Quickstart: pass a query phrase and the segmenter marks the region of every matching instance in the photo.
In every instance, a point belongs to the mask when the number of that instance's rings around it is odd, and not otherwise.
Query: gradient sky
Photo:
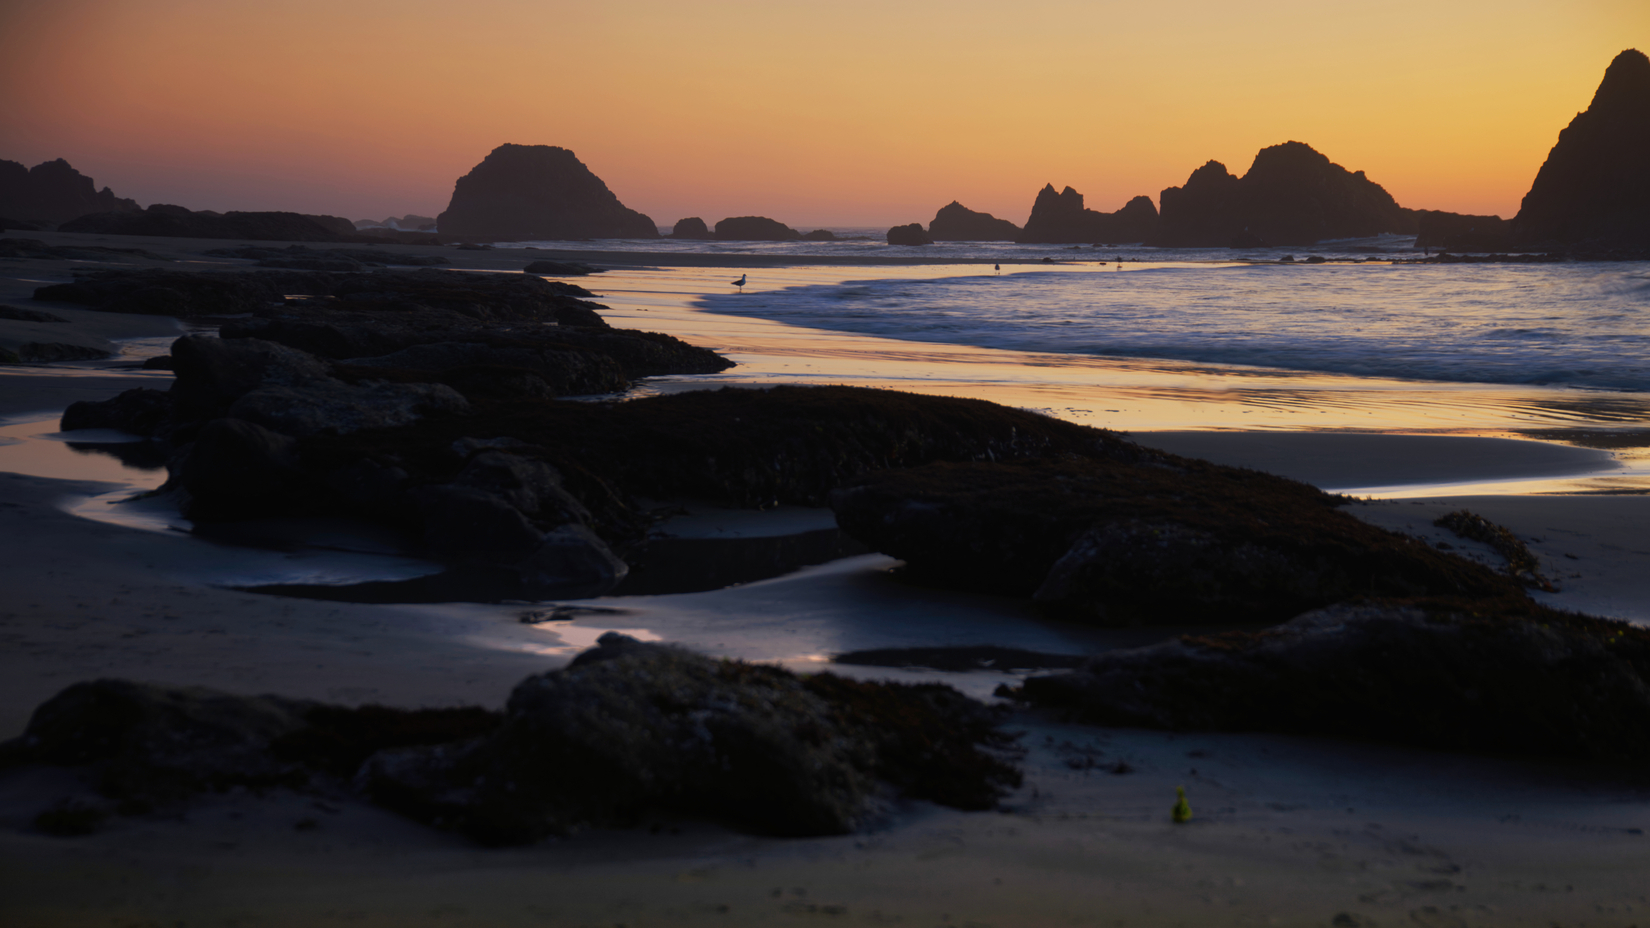
[[[502,142],[570,147],[627,204],[666,226],[684,216],[767,215],[801,228],[926,222],[951,199],[1023,223],[1042,184],[1071,185],[1104,211],[1177,183],[1211,157],[1242,174],[1259,148],[1294,138],[1384,185],[1404,206],[1512,216],[1558,132],[1588,103],[1610,59],[1627,46],[1650,51],[1650,0],[1398,0],[1361,4],[1301,0],[1110,2],[829,0],[611,0],[595,3],[536,0],[0,0],[0,157],[29,165],[61,156],[122,196],[201,209],[286,209],[363,219],[443,210],[456,179]]]

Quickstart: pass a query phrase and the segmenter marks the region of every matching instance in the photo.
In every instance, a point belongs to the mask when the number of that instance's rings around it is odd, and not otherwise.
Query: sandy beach
[[[827,839],[757,839],[705,822],[670,819],[499,851],[425,828],[347,795],[215,794],[181,812],[118,819],[96,835],[60,839],[30,830],[32,815],[66,792],[60,771],[0,776],[0,913],[13,925],[605,925],[834,923],[932,925],[1635,925],[1650,917],[1650,790],[1640,773],[1276,735],[1179,733],[1074,725],[1022,710],[1006,726],[1020,735],[1026,783],[995,812],[971,813],[907,802],[870,832]],[[117,350],[116,358],[0,368],[0,537],[5,539],[0,667],[0,740],[20,735],[34,707],[74,681],[114,677],[359,704],[497,707],[522,677],[561,665],[609,629],[702,652],[817,672],[837,653],[860,648],[990,644],[1072,655],[1145,644],[1189,629],[1096,629],[1040,618],[1025,602],[920,589],[891,579],[892,558],[866,554],[719,591],[581,600],[571,621],[524,624],[525,604],[364,604],[254,594],[230,588],[233,577],[310,570],[301,553],[246,548],[84,516],[89,499],[156,485],[164,472],[130,470],[107,455],[68,450],[53,421],[69,403],[167,383],[169,373],[138,368],[185,328],[177,319],[103,313],[30,299],[34,286],[67,280],[72,269],[112,266],[237,266],[199,253],[234,243],[25,233],[49,243],[141,248],[176,262],[0,261],[0,303],[60,315],[66,322],[0,320],[0,348],[48,341]],[[954,265],[777,266],[747,256],[713,265],[679,256],[383,246],[385,252],[442,254],[463,270],[510,272],[545,256],[614,265],[606,274],[584,279],[614,326],[659,330],[723,353],[741,365],[721,374],[654,378],[639,393],[790,383],[844,383],[986,399],[1124,432],[1147,446],[1292,477],[1357,498],[1348,511],[1381,526],[1442,542],[1435,517],[1466,507],[1526,540],[1558,591],[1533,595],[1551,606],[1650,625],[1650,474],[1635,423],[1532,388],[1451,386],[1255,371],[1240,382],[1204,365],[1043,356],[825,332],[700,311],[692,302],[746,270],[757,288],[866,278],[959,273]],[[832,524],[829,511],[730,512],[704,509],[662,528],[684,538],[788,534]],[[1024,675],[995,669],[963,673],[834,665],[831,671],[865,678],[944,681],[979,699]],[[1185,785],[1196,818],[1183,827],[1168,821],[1175,785]],[[1452,539],[1471,556],[1493,561],[1489,549]]]

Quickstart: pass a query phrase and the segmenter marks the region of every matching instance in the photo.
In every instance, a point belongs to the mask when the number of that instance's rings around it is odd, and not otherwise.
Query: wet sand
[[[90,838],[54,839],[27,830],[28,819],[62,792],[48,774],[0,778],[0,913],[29,925],[186,924],[771,924],[797,920],[917,924],[1328,924],[1433,925],[1634,924],[1650,905],[1650,788],[1623,773],[1272,735],[1195,735],[1078,726],[1023,716],[1026,782],[999,813],[965,813],[914,803],[867,835],[784,841],[746,837],[707,823],[659,819],[660,828],[595,832],[519,850],[483,850],[344,797],[211,796],[184,815],[122,819]],[[0,739],[20,733],[33,706],[75,680],[112,676],[358,703],[497,706],[522,676],[558,666],[608,628],[675,642],[706,652],[821,670],[825,655],[855,648],[984,643],[1066,653],[1143,643],[1166,632],[1102,631],[1052,623],[1014,602],[912,589],[888,578],[891,560],[874,554],[718,592],[590,601],[602,610],[564,623],[522,624],[523,605],[358,605],[253,595],[212,585],[247,560],[247,550],[71,516],[64,503],[115,488],[55,467],[0,475],[5,600],[0,607]],[[1388,389],[1346,387],[1342,401],[1296,412],[1220,387],[1220,372],[1078,365],[1026,373],[998,353],[823,334],[693,312],[679,296],[701,285],[687,271],[630,271],[653,288],[623,287],[620,272],[579,282],[605,294],[614,324],[654,328],[729,350],[745,365],[718,377],[733,382],[849,382],[998,398],[1073,397],[1057,411],[1080,422],[1122,427],[1172,448],[1293,474],[1336,489],[1386,488],[1351,511],[1382,525],[1429,536],[1435,515],[1466,506],[1526,537],[1562,591],[1541,596],[1549,604],[1650,622],[1650,549],[1642,540],[1650,496],[1454,495],[1449,486],[1589,487],[1604,479],[1632,482],[1636,451],[1602,452],[1510,439],[1525,405],[1494,402],[1499,391],[1432,392],[1433,407],[1391,402]],[[0,416],[17,417],[164,381],[164,375],[86,363],[0,373]],[[1013,674],[835,667],[858,677],[942,680],[981,697]],[[0,301],[58,311],[21,300],[27,279],[65,279],[63,264],[0,269]],[[1247,409],[1276,430],[1296,416],[1336,432],[1208,432]],[[745,514],[702,512],[681,533],[751,532]],[[1426,441],[1348,430],[1354,414],[1375,410]],[[1185,785],[1197,817],[1187,827],[1168,824],[1174,785]],[[164,338],[173,319],[121,317],[134,336]],[[1176,395],[1129,379],[1137,373],[1191,384]],[[506,255],[442,250],[458,259],[506,263]],[[646,390],[701,388],[694,378],[668,378]],[[1280,376],[1310,394],[1335,384]],[[783,275],[864,274],[806,267]],[[1441,427],[1426,409],[1456,409]],[[1576,417],[1575,428],[1623,424]]]

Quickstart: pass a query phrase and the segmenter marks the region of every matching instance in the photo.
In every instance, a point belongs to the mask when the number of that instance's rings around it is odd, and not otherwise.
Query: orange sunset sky
[[[820,0],[612,0],[586,3],[537,0],[0,0],[0,157],[29,165],[61,156],[122,196],[201,209],[282,209],[368,218],[443,210],[456,180],[500,142],[570,147],[627,204],[666,226],[684,216],[768,215],[800,228],[926,222],[951,199],[1023,223],[1042,184],[1073,185],[1099,210],[1177,183],[1210,157],[1242,174],[1258,148],[1295,138],[1381,183],[1405,206],[1512,215],[1558,133],[1589,100],[1611,58],[1627,46],[1650,50],[1650,0],[1326,3],[1321,0],[1132,2]]]

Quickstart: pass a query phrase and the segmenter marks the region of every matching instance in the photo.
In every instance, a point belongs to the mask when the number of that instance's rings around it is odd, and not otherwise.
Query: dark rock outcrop
[[[1464,252],[1485,252],[1504,251],[1512,245],[1511,224],[1497,216],[1472,215],[1430,210],[1416,210],[1417,236],[1414,248]]]
[[[586,276],[596,273],[603,273],[605,269],[581,262],[565,262],[542,260],[529,263],[523,269],[524,273],[530,274],[562,277],[571,276]]]
[[[1300,483],[1275,476],[1162,454],[1125,444],[1082,458],[1004,463],[945,463],[869,474],[832,493],[831,504],[844,531],[872,548],[902,559],[911,578],[942,586],[1028,596],[1052,614],[1105,625],[1276,622],[1310,609],[1364,594],[1518,596],[1520,587],[1512,579],[1358,520],[1337,507],[1342,500]]]
[[[304,245],[291,245],[284,248],[276,248],[252,246],[209,249],[202,253],[208,256],[237,258],[257,261],[263,267],[303,270],[342,271],[354,271],[388,266],[427,267],[451,264],[447,257],[436,255],[411,255],[367,249],[314,249]]]
[[[1064,708],[1100,724],[1191,730],[1267,731],[1373,739],[1437,748],[1641,763],[1650,757],[1650,630],[1628,624],[1563,613],[1517,598],[1498,601],[1466,600],[1377,601],[1328,607],[1267,630],[1181,638],[1147,648],[1111,651],[1089,658],[1077,672],[1027,680],[1022,695],[1037,704]]]
[[[919,246],[932,244],[933,240],[919,222],[906,225],[893,227],[888,230],[886,237],[888,245],[905,246]]]
[[[1623,246],[1650,247],[1650,57],[1631,48],[1613,59],[1587,110],[1577,115],[1559,136],[1512,221],[1513,237],[1519,245],[1585,245],[1590,250]]]
[[[801,235],[801,240],[812,241],[834,241],[839,240],[833,231],[826,229],[816,229]]]
[[[711,240],[716,237],[701,217],[690,217],[679,220],[674,224],[670,237],[677,239],[696,240]]]
[[[1000,713],[939,684],[862,683],[826,674],[799,677],[779,668],[709,658],[609,632],[564,669],[528,678],[515,688],[503,715],[478,708],[399,710],[379,706],[345,707],[272,696],[240,696],[206,689],[103,680],[72,685],[36,709],[23,736],[0,745],[0,766],[45,765],[85,769],[99,798],[58,805],[41,816],[36,826],[60,834],[88,834],[110,811],[140,815],[161,806],[178,807],[200,793],[230,788],[357,789],[377,803],[490,844],[520,843],[587,825],[631,825],[648,810],[717,818],[758,833],[801,836],[845,833],[871,823],[895,795],[971,810],[987,810],[1020,781],[1019,771],[998,752],[1013,740],[996,729]]]
[[[752,216],[726,218],[718,222],[714,230],[714,238],[719,241],[793,241],[801,239],[801,233],[775,220],[766,217]]]
[[[281,212],[232,212],[193,211],[177,206],[156,203],[145,210],[108,212],[85,215],[60,225],[59,230],[65,232],[192,238],[308,242],[350,242],[359,240],[352,223],[339,217]]]
[[[670,809],[729,820],[747,830],[780,835],[841,834],[860,828],[880,812],[883,783],[906,795],[968,809],[990,808],[1006,788],[1020,783],[1017,771],[979,747],[1004,744],[989,710],[941,685],[861,684],[824,674],[801,679],[778,668],[709,659],[682,650],[609,633],[565,669],[526,679],[512,692],[501,729],[471,744],[380,753],[366,763],[360,779],[378,802],[467,833],[487,843],[519,843],[584,824],[632,825],[644,809]]]
[[[1083,195],[1068,186],[1057,194],[1050,183],[1039,192],[1024,230],[1016,241],[1024,243],[1129,243],[1147,240],[1155,233],[1158,219],[1157,210],[1148,197],[1138,195],[1114,213],[1103,213],[1085,208]]]
[[[116,197],[108,187],[97,191],[91,178],[81,174],[61,158],[27,169],[18,162],[0,160],[0,214],[20,220],[32,220],[60,224],[87,214],[118,211],[127,212],[140,209],[136,201]]]
[[[553,146],[504,144],[493,150],[482,162],[457,181],[449,206],[438,218],[438,228],[443,236],[481,242],[541,240],[574,240],[590,238],[658,238],[658,230],[652,219],[623,205],[602,181],[569,150]]]
[[[1417,229],[1413,212],[1400,207],[1384,189],[1360,172],[1349,172],[1305,144],[1293,141],[1262,149],[1243,178],[1233,177],[1220,162],[1211,161],[1193,172],[1184,186],[1167,188],[1160,194],[1161,214],[1157,230],[1147,243],[1167,247],[1253,247],[1313,244],[1324,239],[1362,237],[1388,233],[1413,234]]]
[[[1009,220],[999,219],[989,214],[968,209],[955,200],[938,211],[929,226],[928,234],[935,241],[994,241],[1011,242],[1020,240],[1023,230]]]

